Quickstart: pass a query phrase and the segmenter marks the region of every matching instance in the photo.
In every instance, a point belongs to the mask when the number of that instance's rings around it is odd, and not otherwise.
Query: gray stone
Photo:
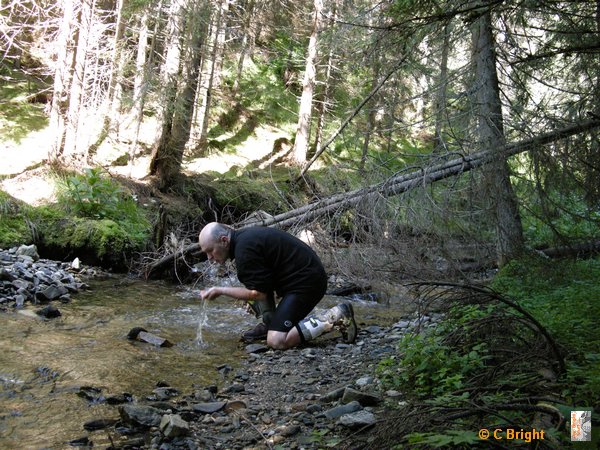
[[[250,344],[245,347],[247,353],[263,353],[268,351],[269,347],[265,345],[261,344]]]
[[[337,389],[336,389],[325,394],[320,398],[320,401],[324,403],[328,403],[333,402],[342,398],[344,394],[346,387],[342,387]]]
[[[331,420],[336,419],[344,415],[348,414],[353,413],[362,409],[362,407],[359,402],[355,401],[350,403],[334,407],[324,412],[325,417]]]
[[[0,268],[0,281],[8,281],[12,282],[12,281],[16,280],[16,276],[7,270],[3,268]]]
[[[360,378],[355,382],[356,386],[362,387],[367,386],[373,383],[373,377],[369,376],[365,376]]]
[[[194,411],[206,414],[211,414],[215,412],[219,411],[225,407],[226,402],[206,402],[202,403],[193,404],[192,407]]]
[[[341,416],[338,422],[341,425],[353,429],[374,425],[377,421],[375,416],[371,412],[364,410],[362,410]]]
[[[159,347],[171,347],[173,344],[166,339],[156,335],[144,331],[140,331],[137,337],[141,341],[149,343]]]
[[[42,301],[51,301],[57,299],[63,295],[65,295],[68,291],[64,286],[60,285],[60,286],[51,285],[41,291],[37,292],[36,298]]]
[[[157,426],[161,423],[162,414],[159,409],[147,405],[127,404],[119,407],[119,412],[121,417],[125,422],[137,425],[141,425],[147,427]]]
[[[31,244],[33,245],[21,245],[16,251],[16,255],[19,256],[27,256],[34,260],[35,261],[39,260],[39,256],[36,245]]]
[[[407,328],[410,326],[410,322],[406,320],[402,320],[393,325],[393,328]]]
[[[178,437],[183,436],[187,436],[190,432],[190,428],[188,422],[182,419],[180,415],[176,414],[169,414],[162,417],[159,428],[165,437],[170,438]]]
[[[381,402],[381,398],[376,395],[363,392],[350,388],[346,388],[343,395],[342,399],[342,403],[348,403],[356,401],[360,403],[363,406],[370,406],[375,405]]]

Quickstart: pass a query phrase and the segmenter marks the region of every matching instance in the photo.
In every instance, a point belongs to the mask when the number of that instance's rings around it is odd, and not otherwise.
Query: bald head
[[[220,263],[224,263],[229,256],[229,249],[233,228],[224,224],[216,222],[211,222],[202,229],[199,236],[199,243],[202,251],[206,253],[209,260]]]

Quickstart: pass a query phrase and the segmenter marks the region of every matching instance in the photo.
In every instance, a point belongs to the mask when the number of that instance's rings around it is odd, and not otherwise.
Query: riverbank
[[[435,324],[440,317],[423,316],[418,320],[407,318],[388,326],[369,325],[361,329],[355,344],[344,344],[335,332],[300,348],[283,351],[274,351],[260,343],[243,346],[247,355],[237,370],[226,364],[214,367],[215,373],[222,382],[218,385],[196,386],[192,392],[180,392],[162,382],[144,398],[114,406],[119,412],[120,420],[98,419],[83,425],[90,432],[70,444],[92,446],[97,439],[103,442],[107,432],[112,436],[113,448],[186,449],[219,448],[228,449],[315,448],[357,448],[373,439],[369,434],[376,424],[385,420],[391,408],[403,404],[402,393],[384,389],[377,376],[377,365],[381,358],[395,354],[397,341],[404,335]]]

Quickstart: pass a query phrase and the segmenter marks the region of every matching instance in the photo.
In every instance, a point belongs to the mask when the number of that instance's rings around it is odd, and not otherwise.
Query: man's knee
[[[267,345],[272,348],[278,350],[284,350],[288,348],[287,339],[287,333],[277,331],[269,330],[267,337]]]

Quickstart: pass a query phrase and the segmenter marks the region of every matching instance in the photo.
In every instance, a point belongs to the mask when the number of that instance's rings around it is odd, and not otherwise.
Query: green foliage
[[[101,169],[86,169],[85,174],[69,176],[61,182],[62,188],[59,195],[59,203],[69,212],[79,218],[87,219],[83,221],[78,220],[74,221],[70,236],[66,239],[60,236],[52,237],[53,242],[60,246],[72,245],[76,246],[91,242],[101,256],[112,247],[115,251],[119,251],[142,246],[150,231],[150,224],[143,211],[138,205],[132,195],[126,192],[120,185],[103,174]],[[89,233],[84,229],[90,227]]]
[[[541,322],[564,348],[566,353],[567,371],[564,393],[575,405],[584,406],[589,405],[592,398],[600,398],[600,336],[597,331],[600,312],[600,259],[580,260],[551,260],[536,256],[527,256],[522,259],[513,261],[503,268],[493,282],[493,288],[515,299]]]
[[[398,348],[399,357],[389,357],[381,361],[378,366],[378,373],[385,383],[397,389],[410,392],[422,397],[447,395],[464,387],[467,380],[476,374],[485,366],[485,362],[488,357],[486,343],[480,342],[461,349],[444,343],[444,339],[451,330],[461,328],[468,321],[478,315],[483,315],[481,311],[471,308],[461,308],[452,315],[453,319],[446,321],[431,332],[417,335],[406,335],[399,341]]]
[[[481,442],[481,440],[475,431],[452,430],[436,433],[412,433],[407,436],[408,443],[413,445],[417,444],[425,446],[428,448],[438,448],[450,446],[454,449],[467,449],[472,448],[473,445]]]
[[[7,248],[19,244],[31,242],[31,233],[27,223],[27,216],[29,209],[26,205],[19,202],[4,192],[0,190],[0,248]]]
[[[524,234],[529,245],[535,248],[540,248],[563,244],[567,237],[571,242],[596,239],[600,238],[600,208],[587,205],[583,195],[575,191],[564,193],[554,191],[549,194],[547,199],[542,203],[537,194],[530,193],[525,199],[529,204],[522,214],[522,219]]]

